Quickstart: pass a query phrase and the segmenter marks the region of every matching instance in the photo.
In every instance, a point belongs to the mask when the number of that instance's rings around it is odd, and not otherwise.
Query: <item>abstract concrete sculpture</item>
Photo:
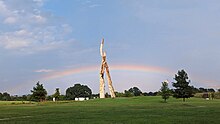
[[[100,48],[100,52],[102,59],[101,67],[100,72],[100,98],[105,98],[105,89],[104,74],[106,70],[106,72],[108,83],[109,90],[110,92],[111,98],[115,98],[115,94],[114,89],[112,85],[112,82],[111,77],[109,71],[109,69],[106,58],[106,52],[103,52],[104,43],[104,39],[103,38],[101,44]]]

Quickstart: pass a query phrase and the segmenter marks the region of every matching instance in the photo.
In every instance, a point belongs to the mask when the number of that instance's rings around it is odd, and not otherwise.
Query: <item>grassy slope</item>
[[[179,99],[170,98],[167,103],[163,103],[160,97],[134,97],[132,98],[103,99],[99,99],[81,102],[64,102],[54,103],[50,102],[38,104],[20,104],[16,105],[12,104],[0,104],[0,123],[65,123],[88,123],[93,124],[101,123],[110,124],[114,123],[121,124],[126,124],[133,123],[137,124],[144,123],[142,124],[151,123],[165,123],[169,124],[172,123],[201,124],[205,124],[209,123],[216,124],[220,122],[220,100],[206,101],[202,99],[195,98],[191,98],[184,103]]]

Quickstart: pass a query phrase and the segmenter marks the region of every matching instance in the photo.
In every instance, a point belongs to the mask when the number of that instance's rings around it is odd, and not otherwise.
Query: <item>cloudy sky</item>
[[[118,91],[123,91],[131,87],[136,86],[145,92],[160,90],[161,82],[167,79],[172,82],[174,76],[178,70],[184,69],[188,74],[192,85],[199,87],[207,87],[220,88],[220,13],[220,1],[216,0],[184,0],[180,1],[172,0],[103,0],[9,0],[0,0],[0,92],[8,92],[11,94],[29,94],[31,90],[38,80],[43,83],[49,94],[54,93],[55,88],[59,88],[63,94],[67,88],[79,82],[79,83],[88,85],[94,93],[98,93],[99,89],[99,69],[101,59],[99,52],[99,46],[102,38],[105,38],[105,49],[107,53],[107,60],[109,64],[114,87]],[[108,91],[106,85],[106,92]]]

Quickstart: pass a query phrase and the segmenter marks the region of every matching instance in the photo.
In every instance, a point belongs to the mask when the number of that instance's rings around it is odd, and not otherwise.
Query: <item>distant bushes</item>
[[[212,96],[213,94],[215,99],[220,99],[220,92],[209,92],[207,93],[197,93],[193,96],[196,98],[212,98]]]
[[[133,92],[131,92],[126,90],[123,92],[115,92],[117,98],[118,97],[134,97],[135,96]],[[145,92],[137,95],[136,96],[159,96],[160,94],[160,92],[148,92],[150,93]]]
[[[216,99],[220,99],[220,92],[216,92],[214,96]]]
[[[0,100],[3,101],[10,101],[12,99],[9,93],[5,92],[4,93],[0,93]]]
[[[203,98],[203,93],[197,93],[193,96],[196,98]]]

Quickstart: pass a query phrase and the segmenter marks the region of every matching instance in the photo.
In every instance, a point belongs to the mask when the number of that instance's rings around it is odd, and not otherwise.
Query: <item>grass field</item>
[[[163,103],[161,97],[133,97],[131,98],[102,99],[97,99],[86,101],[81,102],[69,101],[64,101],[55,103],[51,102],[38,103],[20,102],[0,102],[0,124],[9,123],[25,123],[29,124],[40,123],[56,123],[60,124],[67,123],[72,123],[76,124],[81,123],[98,124],[96,123],[109,124],[144,124],[151,123],[184,124],[220,124],[220,100],[213,100],[207,101],[203,99],[195,98],[190,98],[184,103],[179,99],[170,98],[167,103]]]

